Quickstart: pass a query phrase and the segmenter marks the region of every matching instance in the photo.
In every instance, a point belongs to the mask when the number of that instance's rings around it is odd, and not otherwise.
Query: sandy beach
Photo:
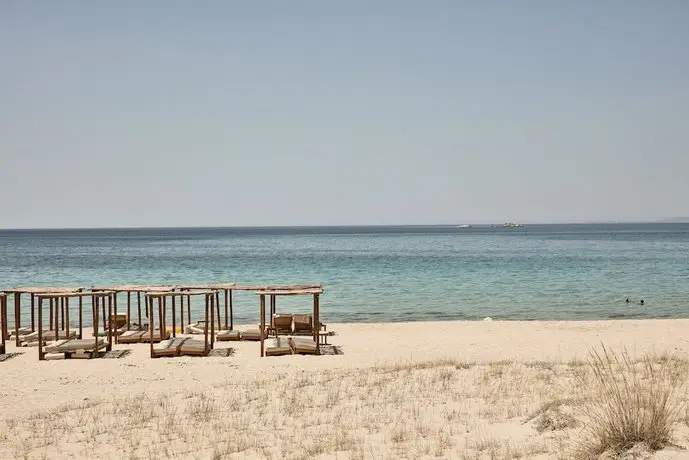
[[[586,374],[588,353],[602,344],[616,352],[626,349],[633,361],[650,354],[659,362],[671,362],[675,373],[686,372],[689,353],[689,320],[622,320],[581,322],[425,322],[377,324],[328,324],[337,335],[328,339],[342,354],[322,356],[288,356],[260,358],[258,342],[223,342],[215,346],[234,348],[231,357],[149,359],[149,345],[114,345],[115,350],[131,349],[131,353],[118,359],[38,361],[36,348],[16,348],[8,342],[8,352],[22,354],[0,363],[2,410],[0,458],[188,458],[209,459],[232,458],[338,458],[570,458],[588,429],[581,408],[587,398]],[[689,458],[683,447],[689,445],[689,410],[680,409],[673,432],[673,445],[651,455],[640,449],[633,458]],[[682,408],[689,397],[684,385],[678,385],[675,397]]]

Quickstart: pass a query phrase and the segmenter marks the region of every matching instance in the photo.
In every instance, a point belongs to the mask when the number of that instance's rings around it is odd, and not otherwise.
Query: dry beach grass
[[[581,458],[650,457],[653,450],[665,449],[660,458],[682,458],[687,454],[678,447],[687,444],[689,416],[686,382],[689,361],[667,354],[632,359],[629,355],[598,348],[588,360],[471,362],[455,359],[424,360],[370,365],[360,368],[313,371],[287,367],[252,375],[236,375],[226,381],[167,394],[139,392],[130,396],[81,400],[47,410],[5,418],[0,426],[0,457],[38,459],[87,458],[150,459],[178,458],[215,459],[245,458],[290,459],[333,458],[341,459],[454,458],[458,459]]]

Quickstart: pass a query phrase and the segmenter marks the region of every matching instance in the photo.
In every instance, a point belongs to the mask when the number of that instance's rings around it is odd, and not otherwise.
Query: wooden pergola
[[[218,290],[194,290],[192,291],[151,292],[144,294],[149,316],[150,352],[151,358],[162,356],[194,355],[205,356],[213,349],[215,332],[214,327],[214,305],[217,298]],[[201,345],[200,341],[186,338],[176,339],[176,298],[180,297],[181,320],[183,321],[183,300],[186,295],[189,306],[189,296],[203,296],[205,303],[205,315],[204,340]],[[167,326],[167,298],[171,299],[172,339],[163,341],[158,344],[154,344],[154,328],[155,318],[154,309],[157,305],[158,311],[159,330],[162,335]]]
[[[236,285],[235,290],[253,291],[257,293],[264,292],[268,295],[270,304],[270,322],[271,328],[274,326],[273,321],[273,317],[276,312],[276,295],[271,294],[276,291],[294,291],[315,289],[319,289],[323,292],[323,284],[294,284],[292,285]]]
[[[131,331],[131,318],[132,294],[136,294],[137,312],[137,324],[141,329],[142,321],[142,294],[153,292],[170,292],[175,290],[178,286],[161,284],[151,285],[126,284],[107,287],[92,287],[90,291],[94,292],[111,291],[115,293],[113,306],[116,319],[118,314],[117,295],[120,293],[127,293],[127,314],[126,331]],[[148,317],[148,310],[144,305],[144,314]]]
[[[271,306],[271,325],[276,308],[276,297],[281,296],[310,295],[313,297],[313,339],[315,342],[317,354],[320,352],[320,342],[319,338],[320,330],[319,310],[320,306],[320,296],[324,291],[322,286],[318,285],[317,287],[295,288],[293,286],[289,289],[262,289],[255,292],[259,296],[260,308],[260,356],[265,357],[265,333],[266,325],[265,318],[266,296],[270,297]]]
[[[6,351],[6,340],[8,331],[7,324],[7,296],[4,292],[0,292],[0,317],[1,327],[0,334],[2,334],[2,338],[0,344],[0,354],[4,354]]]
[[[208,284],[198,284],[182,285],[179,287],[180,291],[190,292],[191,291],[215,291],[215,298],[214,302],[216,310],[214,317],[217,312],[217,325],[219,331],[222,327],[220,305],[220,291],[224,292],[224,325],[225,329],[232,330],[233,326],[233,300],[232,291],[236,289],[237,283],[210,283]],[[190,304],[191,306],[191,298],[187,296],[187,308],[189,322],[192,322]],[[182,327],[184,327],[183,320]]]
[[[36,295],[55,293],[63,294],[80,293],[84,289],[80,287],[20,287],[18,288],[7,289],[3,291],[6,294],[12,294],[14,298],[14,315],[16,346],[20,347],[20,336],[19,331],[21,327],[21,294],[31,294],[31,332],[36,331],[35,321],[36,299]],[[60,308],[64,317],[64,304],[61,300],[60,306],[51,304],[50,325],[51,330],[53,318],[52,308]]]
[[[241,284],[230,282],[228,283],[216,283],[202,284],[182,285],[178,287],[182,291],[209,290],[218,291],[216,295],[215,304],[218,330],[222,329],[220,305],[220,291],[224,292],[224,330],[233,331],[233,291],[251,291],[255,292],[262,291],[294,290],[305,289],[313,289],[322,288],[322,284],[271,285],[264,285]],[[272,325],[272,316],[275,312],[275,296],[270,296],[271,314],[271,327]],[[188,317],[191,322],[190,303],[188,298]]]
[[[97,356],[100,349],[105,347],[109,351],[112,347],[112,323],[108,321],[107,334],[107,343],[101,342],[98,331],[99,316],[98,305],[100,300],[108,309],[108,316],[112,316],[112,307],[114,296],[114,291],[102,291],[98,292],[63,292],[43,293],[35,294],[38,301],[38,346],[39,360],[44,360],[46,352],[55,353],[64,353],[66,358],[73,353],[82,352]],[[48,301],[51,313],[55,315],[54,322],[50,321],[55,325],[55,344],[44,351],[43,320],[43,307],[44,301]],[[94,340],[83,339],[83,301],[84,297],[90,297],[92,302],[93,334]],[[69,301],[73,298],[78,298],[78,313],[79,329],[78,338],[74,340],[70,339]],[[66,333],[67,340],[60,340],[60,318],[58,305],[63,306],[62,327]],[[50,340],[50,336],[46,336],[46,340]]]

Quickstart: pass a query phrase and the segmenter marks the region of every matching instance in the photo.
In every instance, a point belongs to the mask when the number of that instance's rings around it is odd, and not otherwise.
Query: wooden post
[[[270,324],[271,328],[274,328],[274,316],[276,312],[276,296],[271,294],[270,299]]]
[[[38,307],[38,340],[39,360],[44,360],[45,358],[43,352],[43,346],[42,323],[42,318],[43,298],[39,296]],[[16,293],[15,298],[16,300]]]
[[[83,315],[83,297],[79,295],[79,335],[78,337],[80,340],[83,339],[82,319]]]
[[[20,337],[19,330],[21,326],[20,313],[21,293],[15,291],[14,296],[14,308],[16,340],[16,346],[19,347],[20,345]]]
[[[185,329],[184,316],[184,295],[180,295],[180,319],[181,333],[184,333]]]
[[[7,326],[6,295],[0,295],[0,320],[2,323],[2,329],[0,332],[2,336],[0,348],[0,353],[5,355],[6,350]]]
[[[107,325],[108,323],[108,319],[106,315],[106,299],[103,297],[101,297],[101,303],[103,323],[103,332],[105,332],[108,327]]]
[[[107,346],[106,351],[112,351],[113,335],[112,331],[113,327],[117,327],[117,323],[115,320],[114,326],[112,321],[113,309],[113,305],[115,308],[115,318],[116,316],[116,300],[117,292],[108,294],[108,317],[110,318],[108,332],[108,342]],[[98,357],[98,350],[96,347],[96,354]]]
[[[113,315],[109,315],[111,325],[111,329],[116,329],[113,333],[116,337],[117,336],[117,332],[116,330],[119,329],[118,325],[119,323],[118,319],[117,296],[117,291],[114,291],[111,295],[112,297]],[[113,322],[114,320],[114,325],[112,324]],[[114,318],[113,320],[113,316],[114,314]]]
[[[51,296],[49,299],[49,330],[53,330],[54,328],[54,300]]]
[[[233,330],[233,292],[231,289],[229,292],[229,297],[230,325],[230,330]]]
[[[208,294],[206,296],[207,299],[210,298],[210,309],[211,307],[210,316],[211,328],[210,333],[211,337],[214,337],[215,333],[215,327],[214,308],[216,307],[215,302],[218,297],[218,292],[214,293]],[[208,321],[208,318],[206,317],[206,321]]]
[[[69,304],[69,298],[68,296],[65,300],[65,315],[66,319],[65,326],[66,334],[66,338],[70,338],[70,331]]]
[[[204,303],[205,307],[204,314],[204,345],[207,350],[209,339],[208,335],[209,321],[208,323],[209,317],[209,313],[210,295],[208,293],[203,297],[205,298]],[[210,306],[211,315],[212,313],[212,306]],[[212,338],[212,333],[211,336]]]
[[[53,306],[54,305],[55,320],[54,322],[55,328],[55,341],[58,341],[59,339],[60,323],[59,325],[60,311],[59,305],[60,301],[60,297],[53,299],[51,296],[51,300],[54,300]]]
[[[147,315],[149,315],[149,327],[150,357],[153,358],[154,356],[153,335],[154,337],[154,323],[153,318],[154,318],[152,298],[146,294],[145,299],[146,305]],[[150,307],[150,312],[149,310]]]
[[[162,342],[164,335],[164,329],[166,328],[165,309],[166,304],[165,303],[165,297],[163,296],[158,297],[159,317],[160,324],[159,325],[159,337]]]
[[[260,352],[260,356],[263,357],[265,356],[264,331],[265,329],[265,295],[260,293]]]
[[[127,331],[131,331],[131,292],[127,290]]]
[[[192,323],[191,308],[191,296],[187,295],[187,306],[188,320],[190,324]]]
[[[61,326],[61,330],[65,330],[65,300],[67,300],[63,297],[59,297],[60,302],[61,320],[62,321]]]
[[[219,291],[215,291],[217,292],[214,295],[214,304],[217,312],[218,330],[222,327],[221,323],[220,306],[220,302]]]
[[[176,300],[174,295],[173,294],[171,299],[172,303],[172,336],[176,338]]]
[[[97,296],[93,295],[95,296],[92,296],[92,307],[93,313],[92,311],[94,323],[98,317],[99,300]],[[94,324],[94,332],[95,334],[95,329],[97,326],[97,324]]]
[[[313,301],[313,307],[314,311],[313,312],[314,322],[313,327],[314,325],[314,338],[316,345],[317,354],[320,354],[320,346],[319,333],[320,329],[319,312],[319,294],[314,294]]]
[[[96,340],[97,342],[98,336],[98,323],[99,319],[98,314],[99,316],[98,305],[99,301],[97,296],[92,296],[92,304],[95,303],[94,314],[93,329],[94,327],[93,333]]]
[[[226,288],[224,291],[224,300],[225,318],[225,322],[224,326],[225,330],[227,330],[229,326],[229,316],[228,318],[229,310],[229,302],[228,297],[229,299],[228,291]]]
[[[162,296],[163,310],[164,335],[163,333],[163,329],[161,329],[161,342],[163,339],[163,337],[167,337],[167,317],[168,319],[167,312],[167,296]]]
[[[34,313],[35,305],[35,294],[32,293],[30,296],[31,298],[31,331],[34,332],[35,330],[35,311]]]
[[[117,321],[113,322],[113,306],[115,310],[115,318],[116,316],[116,293],[109,293],[107,298],[108,302],[108,319],[109,317],[108,326],[108,331],[107,336],[108,344],[107,351],[111,351],[112,345],[113,327],[117,327]]]
[[[142,324],[141,303],[141,292],[137,292],[138,315],[138,329],[141,330],[142,328]],[[148,317],[148,301],[146,301],[146,314]]]

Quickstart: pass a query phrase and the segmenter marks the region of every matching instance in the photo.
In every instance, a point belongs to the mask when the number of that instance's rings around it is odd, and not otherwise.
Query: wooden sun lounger
[[[79,358],[94,358],[99,357],[101,350],[105,349],[109,349],[108,343],[104,340],[100,338],[97,341],[89,339],[75,339],[61,340],[53,343],[45,347],[44,352],[50,354],[64,354],[66,359],[74,357]]]
[[[181,338],[175,338],[164,340],[154,345],[153,350],[153,357],[165,357],[178,356],[180,353],[180,349],[186,341],[191,340],[183,337]]]
[[[312,339],[304,337],[289,337],[290,344],[294,353],[303,354],[317,354],[318,352],[316,342]]]
[[[210,351],[210,347],[206,347],[205,342],[201,340],[191,339],[191,338],[184,341],[179,351],[179,355],[182,356],[186,355],[193,356],[207,356]]]
[[[293,333],[296,335],[309,335],[313,334],[313,315],[294,315],[294,326]],[[325,331],[327,327],[324,323],[320,323],[320,330]]]
[[[125,325],[120,327],[116,330],[116,335],[121,335],[127,332],[148,331],[148,327],[146,326],[140,326],[132,324],[128,327],[125,323]]]
[[[222,330],[224,331],[219,331],[216,337],[216,341],[237,341],[242,340],[242,336],[241,331],[235,330]]]
[[[24,336],[32,333],[31,328],[27,326],[28,327],[20,327],[17,331],[17,329],[14,328],[8,329],[7,334],[7,339],[14,339],[17,335]],[[18,330],[18,334],[17,333]]]
[[[117,339],[118,343],[150,343],[150,331],[146,330],[147,331],[130,331],[122,333]],[[158,329],[154,330],[153,343],[161,342],[163,340],[169,339],[170,335],[169,331],[164,331],[162,339],[160,332]]]
[[[20,337],[20,343],[23,347],[29,344],[38,344],[38,330],[31,333],[21,336]],[[58,340],[75,339],[77,338],[77,331],[71,329],[69,335],[63,330],[58,331],[58,332]],[[43,343],[55,341],[56,334],[54,330],[47,331],[43,331]]]
[[[276,334],[290,334],[292,331],[293,315],[289,314],[273,314],[273,324]]]
[[[258,328],[252,328],[247,330],[241,331],[241,338],[242,340],[253,341],[260,341],[261,337],[260,329]],[[264,334],[264,339],[267,334],[265,332]]]
[[[283,336],[281,337],[270,338],[265,340],[265,356],[278,356],[292,354],[292,349],[288,338]]]
[[[118,343],[141,343],[141,338],[144,334],[148,334],[148,331],[126,331],[119,335],[117,339]]]

